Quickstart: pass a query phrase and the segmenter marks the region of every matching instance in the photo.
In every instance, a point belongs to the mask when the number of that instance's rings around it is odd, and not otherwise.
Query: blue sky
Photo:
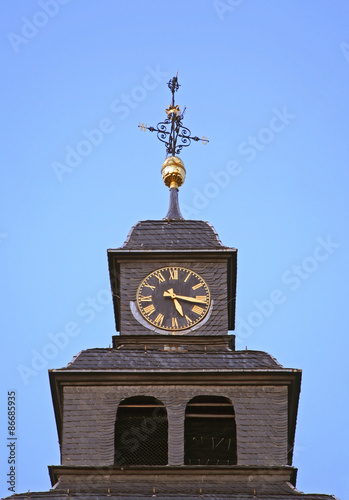
[[[299,469],[297,487],[304,492],[333,493],[343,500],[348,490],[348,353],[347,310],[348,286],[349,28],[349,5],[343,1],[229,0],[155,1],[95,0],[8,0],[2,3],[1,30],[1,157],[2,171],[0,200],[1,330],[0,494],[9,494],[5,482],[7,470],[7,391],[17,391],[17,492],[49,489],[48,464],[59,464],[59,450],[47,370],[64,366],[82,349],[108,346],[115,331],[108,278],[106,249],[121,246],[131,226],[139,220],[164,218],[168,205],[168,193],[159,174],[166,151],[150,132],[139,132],[138,122],[155,125],[164,118],[171,97],[166,83],[178,70],[181,87],[176,97],[180,107],[187,106],[184,124],[196,135],[209,137],[209,144],[195,143],[181,153],[188,176],[178,196],[184,217],[212,222],[224,245],[239,248],[237,302],[237,347],[268,351],[284,366],[303,369],[294,464]],[[65,345],[57,346],[59,332],[73,331]]]

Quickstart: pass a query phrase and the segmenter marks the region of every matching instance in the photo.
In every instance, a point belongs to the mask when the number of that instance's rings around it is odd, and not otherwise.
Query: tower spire
[[[161,172],[165,185],[170,188],[170,204],[168,212],[165,219],[170,220],[183,220],[179,207],[178,200],[178,188],[184,183],[186,172],[183,162],[177,155],[179,155],[183,147],[188,147],[192,140],[196,142],[200,140],[205,144],[209,142],[206,137],[191,136],[191,131],[187,128],[183,126],[182,122],[186,109],[184,106],[183,113],[175,102],[175,94],[178,90],[180,86],[178,82],[178,71],[177,74],[167,83],[172,95],[171,103],[165,111],[167,116],[165,120],[157,124],[156,128],[142,124],[138,125],[141,130],[148,130],[152,132],[156,131],[158,139],[165,144],[167,157],[162,166]]]

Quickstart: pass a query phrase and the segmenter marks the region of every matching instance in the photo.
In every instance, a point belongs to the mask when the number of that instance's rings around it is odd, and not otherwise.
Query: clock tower
[[[236,249],[223,246],[213,228],[208,223],[201,221],[189,221],[167,218],[160,221],[143,221],[136,224],[132,229],[125,243],[121,248],[108,251],[109,266],[114,305],[116,327],[121,336],[127,335],[139,337],[140,342],[143,335],[153,335],[171,338],[178,335],[214,336],[228,334],[228,329],[234,329],[236,276]]]
[[[66,367],[49,371],[61,453],[61,465],[48,466],[53,489],[45,493],[31,493],[31,500],[51,498],[100,499],[191,499],[240,500],[245,499],[274,500],[288,499],[335,500],[331,495],[305,494],[296,489],[297,470],[292,464],[301,374],[301,370],[283,367],[269,354],[261,351],[235,350],[234,336],[228,332],[234,330],[237,262],[237,249],[223,245],[213,227],[208,222],[182,219],[178,201],[178,189],[184,182],[186,170],[178,155],[182,148],[199,139],[182,125],[183,114],[173,98],[179,86],[176,76],[169,83],[172,96],[166,119],[155,127],[146,127],[166,145],[167,157],[162,167],[162,177],[170,192],[170,206],[165,219],[141,221],[134,225],[122,247],[108,250],[108,260],[117,334],[109,348],[93,348],[80,352]],[[28,495],[15,495],[24,499]]]

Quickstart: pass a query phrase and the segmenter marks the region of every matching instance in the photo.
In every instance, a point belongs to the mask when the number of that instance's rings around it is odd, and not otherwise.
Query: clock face
[[[180,267],[165,267],[154,271],[145,278],[138,287],[137,296],[137,303],[140,313],[149,323],[158,328],[170,331],[177,331],[190,328],[200,322],[206,315],[209,309],[210,303],[210,291],[205,281],[196,273],[188,269]]]

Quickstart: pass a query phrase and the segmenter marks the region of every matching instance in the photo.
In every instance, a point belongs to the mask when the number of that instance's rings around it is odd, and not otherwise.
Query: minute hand
[[[186,301],[200,303],[206,303],[206,297],[205,299],[201,299],[187,296],[183,296],[174,294],[174,296],[173,298],[181,299]]]

